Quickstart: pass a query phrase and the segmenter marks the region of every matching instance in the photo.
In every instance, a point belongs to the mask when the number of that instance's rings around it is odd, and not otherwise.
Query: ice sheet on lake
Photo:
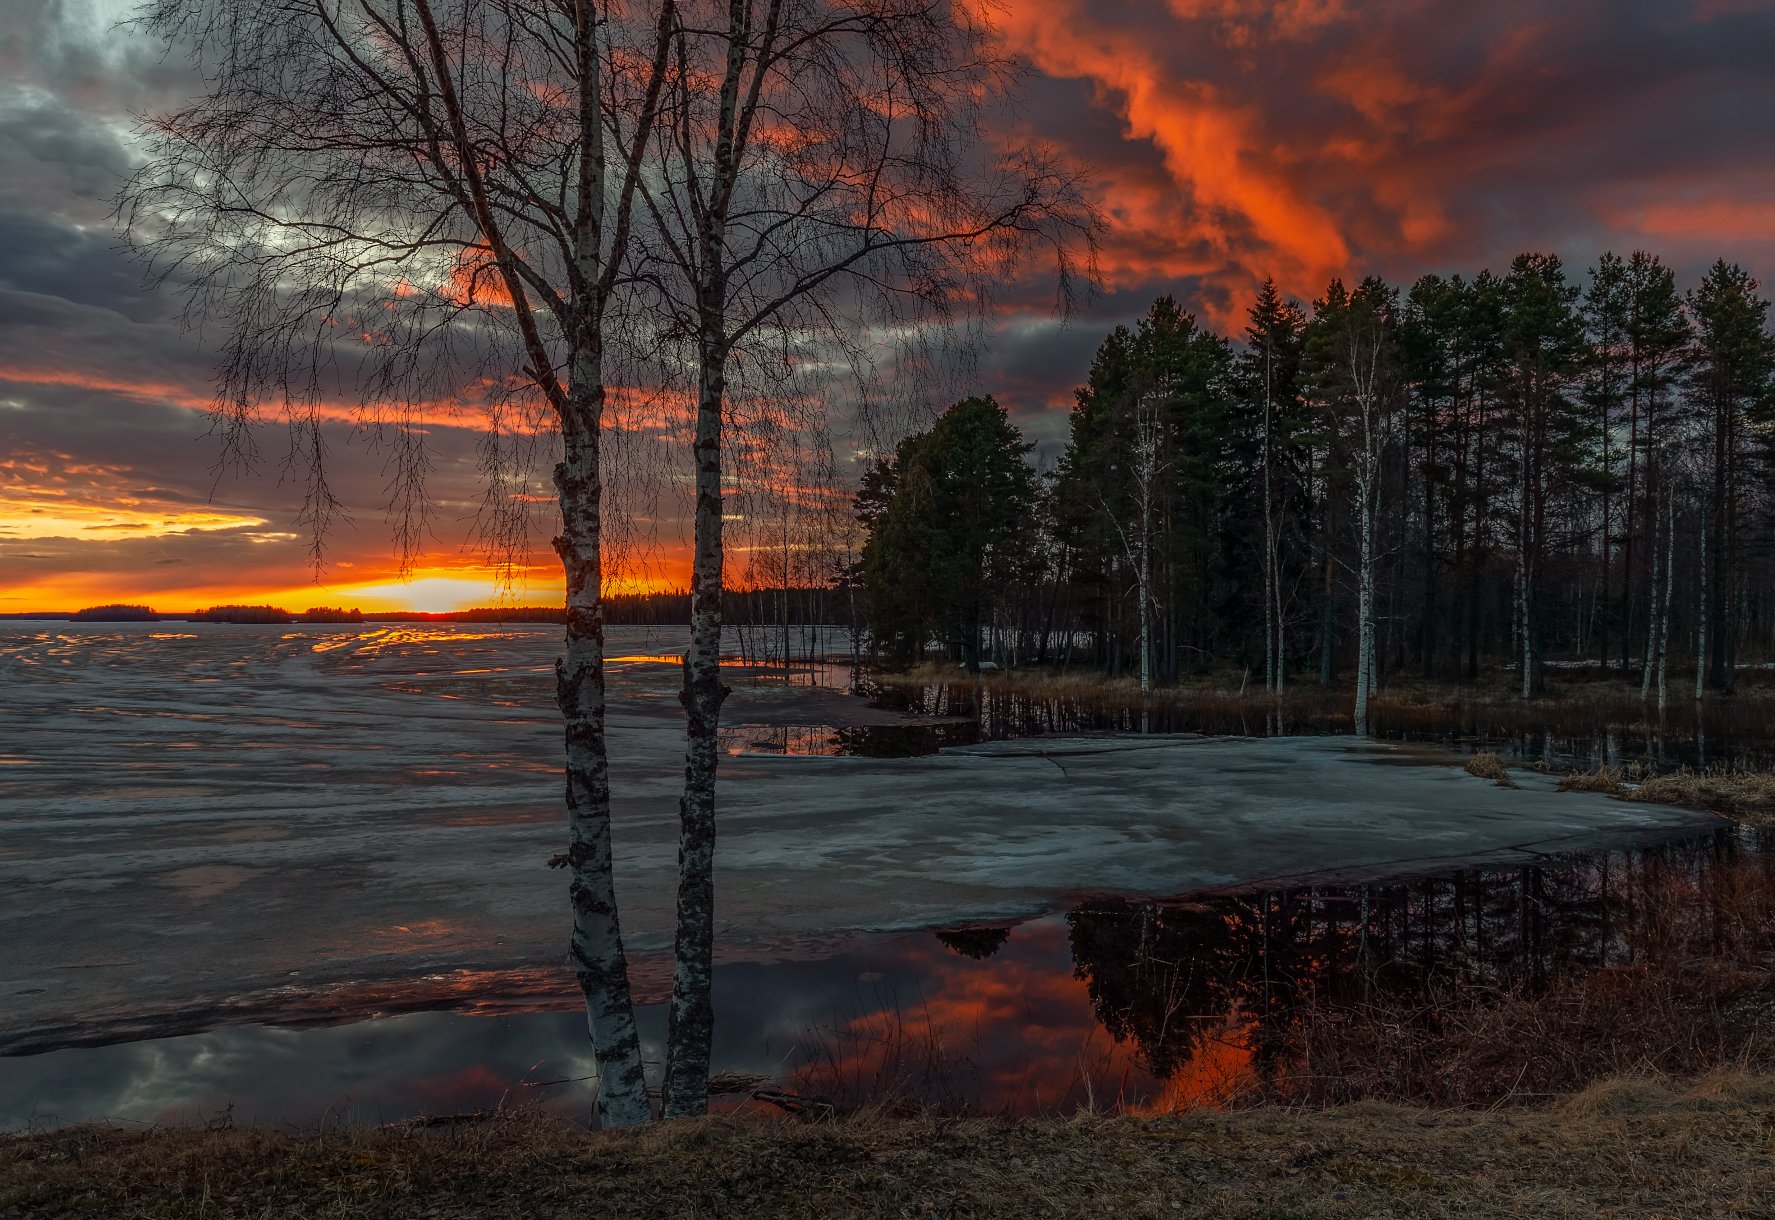
[[[552,673],[557,627],[275,627],[196,624],[87,625],[11,623],[0,634],[0,1051],[193,1027],[230,1019],[281,1019],[538,995],[572,986],[564,967],[565,877],[545,864],[563,846]],[[1159,896],[1268,878],[1393,873],[1471,859],[1534,855],[1618,835],[1694,824],[1700,816],[1538,786],[1506,792],[1444,765],[1398,765],[1410,752],[1340,739],[1131,738],[1002,742],[913,759],[734,756],[722,763],[718,863],[719,949],[731,961],[815,953],[851,932],[1025,916],[1086,892]],[[614,628],[611,700],[620,899],[643,994],[657,987],[668,946],[681,752],[674,634]],[[736,685],[728,719],[766,723],[877,723],[895,718],[846,696]]]

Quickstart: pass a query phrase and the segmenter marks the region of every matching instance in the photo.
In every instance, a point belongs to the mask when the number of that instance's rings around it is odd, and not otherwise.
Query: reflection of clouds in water
[[[201,1123],[231,1108],[235,1121],[266,1125],[311,1126],[327,1120],[381,1122],[419,1113],[447,1113],[534,1102],[590,1109],[592,1085],[584,1082],[545,1090],[524,1088],[521,1082],[580,1078],[595,1071],[582,1017],[575,1013],[528,1014],[517,1018],[491,1018],[425,1013],[332,1027],[304,1029],[242,1027],[149,1042],[59,1052],[8,1061],[0,1077],[0,1126],[17,1127],[36,1121],[112,1120],[176,1124]]]
[[[715,1066],[849,1104],[894,1099],[1003,1112],[1068,1113],[1084,1105],[1154,1113],[1288,1088],[1294,1035],[1307,1005],[1369,1004],[1385,993],[1417,1004],[1435,987],[1476,985],[1483,991],[1574,976],[1613,962],[1728,956],[1775,947],[1775,873],[1755,836],[1725,831],[1515,869],[1468,869],[1411,881],[1201,895],[1192,901],[1136,902],[1105,898],[1011,928],[1005,940],[977,927],[966,942],[986,956],[955,953],[956,932],[876,936],[819,959],[717,966]],[[201,1123],[231,1105],[237,1121],[301,1126],[536,1104],[586,1119],[594,1103],[593,1060],[578,1002],[549,992],[539,974],[529,991],[507,991],[509,1008],[457,1014],[430,1012],[314,1029],[238,1027],[211,1033],[0,1060],[0,1129],[60,1119]],[[664,1057],[665,1005],[638,1010],[644,1058],[656,1076]],[[470,971],[448,981],[465,1005],[498,993],[498,977]]]
[[[210,1033],[0,1060],[0,1128],[45,1121],[203,1122],[229,1108],[238,1122],[308,1126],[335,1119],[378,1123],[418,1113],[451,1113],[491,1107],[539,1104],[584,1118],[593,1107],[595,1067],[582,1013],[577,1010],[485,1016],[425,1013],[319,1028],[235,1027]],[[984,1108],[1055,1109],[1078,1099],[1081,1052],[1110,1057],[1081,985],[1072,976],[1063,927],[1051,919],[1017,929],[1008,950],[991,963],[958,958],[928,935],[882,937],[825,960],[729,965],[716,969],[716,1068],[822,1088],[834,1066],[866,1085],[887,1075],[879,1059],[893,1038],[922,1021],[939,1030],[961,1089]],[[653,1004],[638,1010],[644,1056],[654,1072],[664,1060],[665,1005]],[[802,1071],[811,1060],[825,1063],[826,1073]]]
[[[487,1016],[422,1013],[320,1028],[237,1027],[181,1037],[0,1059],[0,1130],[38,1122],[112,1120],[166,1123],[201,1123],[232,1106],[236,1122],[308,1126],[333,1119],[381,1122],[419,1113],[453,1113],[500,1105],[540,1104],[584,1117],[592,1108],[595,1066],[581,1010]],[[721,1068],[785,1079],[808,1029],[829,1023],[835,1013],[856,1010],[863,962],[849,954],[824,961],[724,966],[717,970],[715,1063]],[[654,1004],[638,1010],[644,1058],[656,1068],[664,1059],[666,1006]],[[906,974],[899,980],[915,992],[916,979]]]

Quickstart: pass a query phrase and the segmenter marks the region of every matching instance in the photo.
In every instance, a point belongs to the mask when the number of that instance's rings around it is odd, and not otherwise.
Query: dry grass
[[[1712,697],[1701,703],[1679,699],[1664,712],[1640,697],[1638,683],[1592,670],[1551,671],[1546,694],[1523,700],[1511,674],[1500,671],[1473,682],[1392,676],[1370,699],[1371,727],[1382,736],[1514,740],[1526,735],[1586,740],[1611,730],[1636,738],[1652,734],[1672,742],[1690,741],[1703,732],[1709,740],[1775,744],[1775,671],[1743,670],[1738,694],[1729,698]],[[1143,709],[1163,717],[1167,730],[1219,733],[1280,732],[1350,732],[1354,697],[1348,682],[1323,688],[1311,680],[1296,681],[1278,698],[1243,671],[1217,671],[1189,676],[1179,684],[1157,687],[1142,701],[1134,678],[1105,676],[1086,668],[1066,671],[1028,668],[980,674],[980,692],[991,698],[1055,703],[1063,715],[1097,719],[1137,717]],[[907,694],[942,692],[939,703],[971,700],[972,679],[952,666],[925,665],[903,672],[876,672],[877,685]]]
[[[1573,772],[1561,778],[1557,785],[1558,791],[1572,791],[1595,792],[1613,795],[1618,795],[1626,791],[1622,769],[1603,764],[1594,772]]]
[[[769,1123],[730,1118],[687,1121],[631,1133],[589,1135],[541,1118],[511,1118],[443,1130],[381,1129],[297,1136],[257,1130],[135,1132],[85,1127],[0,1141],[0,1215],[115,1218],[242,1217],[724,1217],[728,1218],[1121,1216],[1130,1218],[1441,1217],[1627,1217],[1766,1216],[1775,1193],[1775,1078],[1721,1072],[1691,1084],[1635,1078],[1602,1083],[1552,1105],[1478,1112],[1438,1112],[1369,1103],[1327,1110],[1276,1109],[1174,1117],[1027,1121],[866,1118],[824,1123]]]
[[[1477,751],[1466,761],[1465,768],[1466,772],[1474,776],[1495,781],[1498,786],[1506,788],[1518,787],[1510,777],[1501,757],[1493,751]]]
[[[1699,808],[1725,814],[1748,824],[1775,826],[1775,773],[1743,767],[1716,767],[1701,771],[1683,768],[1665,774],[1649,776],[1640,782],[1630,795],[1637,800]]]
[[[1775,987],[1766,958],[1741,960],[1672,961],[1607,968],[1543,991],[1525,985],[1493,992],[1472,986],[1440,988],[1408,999],[1380,998],[1362,1005],[1304,1010],[1290,1039],[1292,1060],[1271,1086],[1276,1098],[1322,1105],[1367,1101],[1463,1107],[1520,1103],[1584,1090],[1610,1078],[1648,1074],[1693,1078],[1729,1068],[1775,1073]],[[1723,902],[1721,920],[1767,921],[1767,902],[1753,897],[1740,911]]]
[[[1630,764],[1622,767],[1601,766],[1595,772],[1574,772],[1560,779],[1559,790],[1599,792],[1629,800],[1708,810],[1752,826],[1775,826],[1775,771],[1735,765],[1719,765],[1700,770],[1682,767],[1663,773],[1646,766]]]

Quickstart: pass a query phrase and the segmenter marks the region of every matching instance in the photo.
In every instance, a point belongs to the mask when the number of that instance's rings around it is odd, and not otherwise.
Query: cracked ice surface
[[[552,673],[558,627],[276,627],[203,624],[78,625],[0,624],[0,1053],[256,1020],[328,1019],[410,1008],[572,1002],[565,962],[565,876],[545,866],[563,842]],[[717,936],[725,960],[762,960],[819,953],[853,932],[1029,916],[1086,893],[1162,896],[1271,878],[1394,874],[1467,861],[1525,859],[1639,833],[1711,824],[1703,815],[1552,791],[1549,783],[1506,792],[1464,774],[1444,756],[1335,738],[1100,737],[1002,742],[909,759],[733,755],[721,767]],[[620,903],[641,994],[657,999],[669,942],[681,742],[672,629],[613,628],[610,726]],[[750,686],[736,680],[726,720],[760,725],[901,723],[900,718],[835,692]]]

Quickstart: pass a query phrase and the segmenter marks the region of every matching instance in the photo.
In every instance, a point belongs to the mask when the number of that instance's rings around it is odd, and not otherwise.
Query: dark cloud
[[[1501,0],[1487,5],[1430,0],[1007,0],[994,9],[1009,47],[1034,65],[1023,104],[1002,122],[1004,138],[1041,137],[1089,168],[1111,226],[1102,243],[1105,290],[1063,326],[1052,320],[1053,283],[1036,274],[1000,290],[1002,320],[969,388],[997,395],[1048,461],[1065,439],[1065,412],[1103,334],[1167,292],[1212,325],[1235,331],[1252,290],[1268,274],[1303,299],[1318,294],[1328,276],[1377,272],[1404,282],[1424,272],[1501,268],[1521,248],[1556,249],[1580,269],[1605,248],[1660,250],[1688,279],[1721,254],[1770,279],[1775,261],[1775,5],[1765,0]],[[268,524],[196,531],[117,529],[107,541],[21,539],[0,543],[0,586],[46,587],[55,573],[144,573],[143,585],[232,574],[284,588],[301,582],[302,547],[292,534],[303,487],[281,467],[282,439],[272,427],[257,471],[215,476],[218,449],[203,419],[213,361],[201,336],[182,333],[171,293],[149,289],[118,245],[108,218],[116,189],[135,164],[130,115],[170,108],[198,90],[190,64],[123,23],[132,0],[41,0],[0,6],[0,452],[43,465],[90,467],[128,499],[173,511],[224,510]],[[387,458],[341,417],[328,431],[355,526],[335,542],[339,562],[387,570]],[[466,426],[432,429],[436,555],[457,557],[479,498],[474,434]],[[668,536],[681,528],[681,486],[661,478],[658,502],[633,516]]]

